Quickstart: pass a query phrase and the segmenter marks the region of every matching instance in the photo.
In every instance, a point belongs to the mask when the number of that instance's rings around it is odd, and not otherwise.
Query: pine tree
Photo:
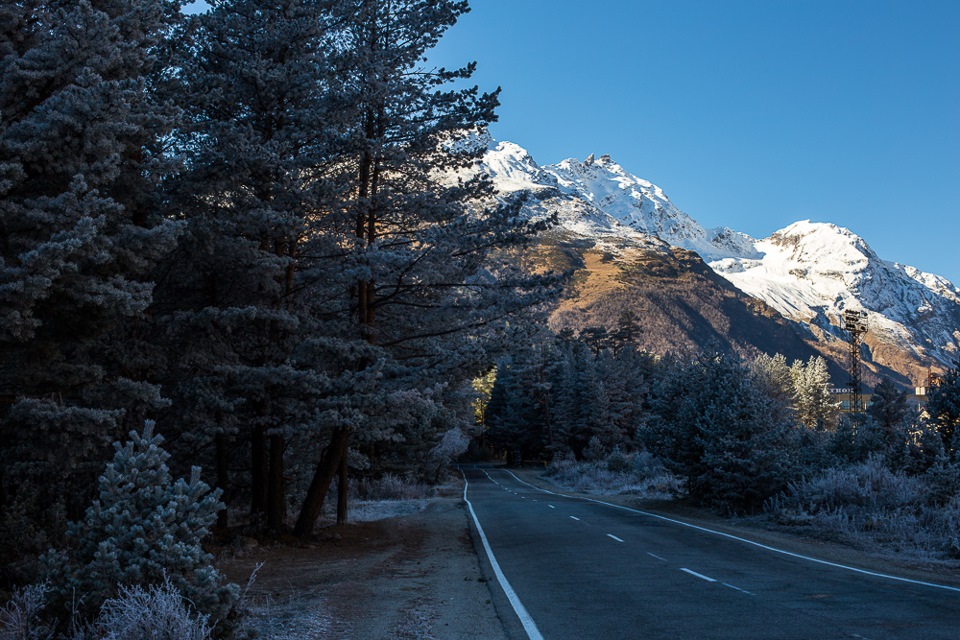
[[[93,477],[114,440],[146,414],[166,404],[149,372],[155,363],[147,339],[145,311],[152,300],[151,267],[173,244],[178,226],[166,220],[158,187],[172,167],[164,152],[165,138],[179,120],[163,96],[167,69],[176,62],[168,43],[179,34],[180,2],[173,0],[80,0],[76,2],[30,1],[4,3],[0,13],[0,444],[0,502],[34,498],[37,515],[44,506],[64,502],[71,513],[80,513]]]
[[[551,451],[551,444],[557,436],[551,404],[552,384],[547,374],[549,351],[545,351],[540,345],[530,349],[518,352],[501,360],[497,367],[498,373],[487,408],[488,439],[493,446],[507,453],[510,459],[519,453],[520,458],[525,460],[536,459]]]
[[[467,9],[467,2],[412,0],[385,3],[368,0],[352,0],[336,7],[344,27],[340,34],[337,68],[348,70],[339,84],[343,96],[344,150],[337,156],[338,184],[345,185],[347,197],[324,221],[345,250],[342,272],[353,276],[349,300],[353,330],[339,336],[344,340],[360,340],[383,360],[382,374],[376,378],[377,393],[389,397],[396,390],[427,389],[437,384],[453,390],[486,368],[510,332],[506,319],[553,292],[538,277],[527,278],[508,265],[505,250],[525,240],[532,228],[517,216],[518,205],[485,208],[492,195],[490,183],[475,171],[483,147],[468,141],[494,120],[497,93],[481,94],[477,88],[453,89],[449,86],[472,76],[474,64],[455,70],[423,68],[424,55]],[[337,464],[346,467],[347,442],[356,442],[361,454],[377,458],[372,434],[421,443],[415,420],[397,426],[373,398],[354,397],[354,407],[365,420],[361,430],[338,426],[326,451],[333,451],[334,442],[343,453],[319,460],[312,485],[323,486]],[[308,533],[325,491],[309,491],[295,530],[302,535]],[[375,359],[357,361],[355,375],[366,376]],[[346,474],[342,470],[338,487],[344,500]]]
[[[663,458],[669,468],[687,479],[686,490],[692,498],[722,510],[741,512],[758,510],[766,499],[784,488],[797,472],[797,434],[790,423],[777,419],[785,413],[776,400],[765,393],[764,385],[758,384],[748,368],[728,357],[718,355],[686,365],[675,366],[658,387],[653,407],[658,417],[644,430],[647,448]]]
[[[316,428],[326,410],[328,423],[353,418],[323,403],[323,398],[352,383],[335,358],[346,350],[326,338],[337,330],[325,326],[346,308],[335,299],[347,285],[339,272],[349,268],[321,257],[343,254],[325,223],[339,190],[329,177],[329,164],[337,162],[338,95],[330,89],[335,66],[330,57],[335,35],[328,3],[309,0],[274,3],[257,0],[220,0],[196,19],[195,55],[184,65],[185,105],[191,124],[176,141],[189,166],[172,191],[187,227],[177,255],[172,255],[156,311],[170,331],[170,350],[184,356],[174,361],[168,373],[178,423],[195,449],[215,450],[218,482],[225,489],[232,483],[228,469],[244,467],[236,457],[246,455],[251,517],[274,534],[286,529],[288,451],[293,439]],[[299,442],[298,449],[310,449],[309,443]]]
[[[626,452],[637,448],[636,435],[637,429],[645,420],[649,412],[649,399],[654,365],[654,361],[650,354],[639,351],[632,345],[626,344],[620,348],[602,353],[598,359],[598,376],[603,382],[604,390],[609,402],[610,434],[607,439],[608,448],[618,444]]]
[[[97,498],[87,510],[84,520],[69,525],[67,536],[70,545],[67,550],[49,555],[46,561],[62,606],[77,602],[85,615],[92,617],[104,601],[117,596],[119,585],[162,585],[168,580],[200,611],[216,620],[224,618],[237,596],[235,585],[223,586],[221,577],[212,564],[212,556],[201,548],[201,540],[208,534],[220,507],[218,491],[212,492],[200,478],[200,469],[194,466],[189,480],[174,480],[167,465],[170,455],[162,448],[163,438],[153,432],[154,425],[148,421],[142,434],[132,431],[126,444],[114,443],[115,454],[99,480]]]
[[[438,422],[447,405],[459,403],[469,379],[487,368],[512,333],[506,320],[545,295],[539,278],[522,279],[494,250],[523,241],[531,227],[517,217],[517,206],[483,208],[493,195],[487,180],[474,175],[481,148],[460,141],[492,121],[496,95],[446,87],[471,75],[472,65],[452,71],[421,68],[423,55],[467,8],[464,2],[424,2],[220,0],[198,20],[196,56],[182,72],[190,93],[192,129],[179,142],[190,168],[175,192],[188,228],[163,287],[164,303],[157,306],[182,358],[169,371],[180,421],[198,449],[217,450],[219,484],[228,486],[236,455],[248,455],[251,513],[273,532],[283,531],[288,488],[305,486],[295,532],[308,536],[334,478],[338,478],[338,520],[345,520],[349,460],[353,455],[369,474],[432,463],[430,453],[446,432]]]

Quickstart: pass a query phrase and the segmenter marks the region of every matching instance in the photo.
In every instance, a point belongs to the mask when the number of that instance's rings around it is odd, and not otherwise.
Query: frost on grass
[[[144,587],[139,585],[119,585],[117,596],[104,601],[95,620],[88,624],[73,619],[70,630],[57,633],[55,621],[48,619],[44,614],[50,588],[45,584],[35,584],[16,590],[11,598],[0,610],[0,640],[209,640],[213,630],[208,616],[195,611],[191,603],[184,598],[170,580],[166,579],[162,584]]]
[[[616,449],[606,457],[592,461],[577,461],[571,457],[557,458],[547,467],[546,476],[559,485],[577,491],[601,495],[630,494],[649,499],[672,499],[682,491],[682,481],[665,469],[661,463],[647,451],[625,454]]]
[[[386,474],[378,479],[362,479],[350,486],[350,506],[349,520],[355,522],[367,522],[414,514],[426,508],[431,502],[437,489],[433,486],[392,474]],[[321,518],[325,522],[332,521],[335,516],[334,511],[335,505],[331,501],[326,506]]]
[[[334,637],[342,637],[346,631],[343,621],[339,621],[325,611],[320,601],[305,602],[302,597],[298,596],[283,600],[264,598],[247,604],[244,626],[248,629],[254,630],[255,636],[261,640],[323,640]]]

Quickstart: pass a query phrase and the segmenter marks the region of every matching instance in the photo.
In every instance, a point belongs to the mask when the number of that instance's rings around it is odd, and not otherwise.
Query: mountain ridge
[[[599,250],[614,248],[615,252],[634,245],[662,253],[678,248],[698,254],[711,270],[738,290],[779,313],[808,342],[841,366],[846,338],[841,321],[845,309],[865,310],[870,328],[866,340],[865,363],[877,373],[890,369],[920,385],[928,373],[953,365],[960,353],[960,290],[946,278],[879,257],[864,239],[849,230],[830,223],[798,221],[760,240],[725,227],[707,229],[672,203],[660,187],[628,172],[607,155],[569,158],[552,165],[539,165],[526,150],[514,143],[489,141],[483,164],[499,193],[530,192],[527,214],[535,217],[556,214],[561,228],[577,236],[596,240]]]

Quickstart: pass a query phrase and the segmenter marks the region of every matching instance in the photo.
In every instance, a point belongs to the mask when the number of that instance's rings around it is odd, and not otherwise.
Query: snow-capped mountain
[[[693,250],[708,260],[736,256],[759,257],[753,249],[753,238],[726,228],[708,230],[672,204],[660,187],[627,172],[606,154],[597,158],[591,155],[584,160],[567,159],[553,165],[539,166],[526,150],[511,142],[501,142],[491,146],[484,158],[484,164],[499,191],[506,193],[527,190],[540,196],[559,193],[590,205],[592,222],[596,232],[632,237],[634,232],[655,236],[671,245]],[[581,224],[580,216],[565,216],[560,212],[563,226]]]
[[[956,359],[960,342],[960,290],[944,278],[922,272],[914,268],[882,260],[863,239],[848,230],[832,224],[803,221],[793,224],[754,244],[761,258],[727,258],[711,262],[710,266],[746,293],[762,300],[786,317],[832,331],[841,325],[840,317],[846,308],[867,311],[869,327],[875,341],[914,352],[917,357],[930,356],[944,364],[952,364]]]
[[[807,328],[818,342],[844,340],[840,319],[846,309],[866,310],[870,327],[867,342],[875,357],[889,356],[892,348],[914,362],[913,372],[928,364],[954,365],[960,348],[960,289],[944,278],[880,258],[863,239],[848,230],[830,224],[805,221],[793,224],[760,241],[728,228],[706,229],[672,204],[659,187],[629,173],[608,156],[568,159],[553,165],[538,165],[526,150],[510,142],[490,143],[483,164],[501,193],[530,192],[530,215],[556,213],[563,228],[584,237],[611,238],[654,244],[655,240],[698,253],[716,272],[746,294],[766,303],[786,318]]]

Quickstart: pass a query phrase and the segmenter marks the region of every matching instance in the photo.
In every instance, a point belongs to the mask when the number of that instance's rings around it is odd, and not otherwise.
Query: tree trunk
[[[338,428],[333,433],[331,441],[322,454],[310,486],[304,499],[297,522],[293,533],[299,537],[307,537],[312,533],[316,520],[321,512],[326,495],[334,476],[338,473],[340,460],[344,457],[349,439],[349,431],[345,428]]]
[[[284,470],[283,459],[285,443],[282,435],[270,435],[270,442],[268,481],[267,529],[274,534],[282,534],[285,528],[286,512],[286,499],[284,481]]]
[[[253,429],[251,440],[251,518],[256,519],[266,514],[268,502],[268,458],[266,430],[266,426],[258,426]]]
[[[343,524],[347,521],[348,503],[348,442],[345,442],[339,464],[338,490],[337,513],[337,524]]]
[[[218,529],[225,529],[229,526],[228,503],[228,496],[229,474],[228,470],[229,460],[229,456],[227,448],[227,439],[222,433],[215,436],[216,458],[216,465],[217,487],[222,491],[221,498],[225,507],[218,512],[216,525]]]

